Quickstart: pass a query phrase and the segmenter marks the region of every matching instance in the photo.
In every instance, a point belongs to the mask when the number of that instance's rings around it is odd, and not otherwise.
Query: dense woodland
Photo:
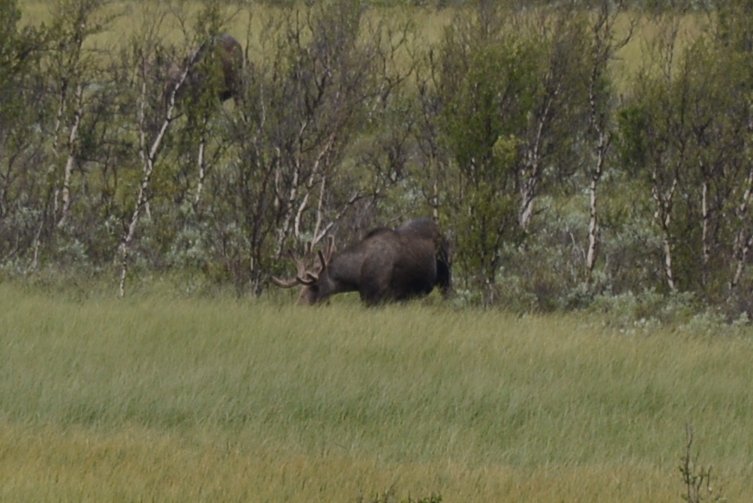
[[[0,279],[48,271],[111,279],[113,290],[127,295],[129,280],[147,272],[180,272],[200,283],[233,285],[240,295],[260,295],[270,287],[269,276],[287,272],[286,250],[311,251],[331,235],[342,245],[377,225],[396,225],[415,215],[435,216],[452,241],[456,300],[526,310],[574,309],[616,298],[658,298],[711,307],[732,320],[753,310],[753,0],[731,0],[716,6],[697,2],[658,11],[634,2],[609,1],[523,2],[449,2],[452,18],[434,43],[422,37],[420,10],[392,10],[350,0],[265,6],[263,23],[251,24],[258,5],[207,3],[181,10],[168,3],[140,5],[126,33],[112,31],[124,5],[103,0],[56,0],[47,23],[23,21],[17,0],[0,0]],[[244,51],[237,97],[222,103],[217,99],[222,70],[215,57],[196,57],[198,48],[227,30],[231,21]],[[199,92],[180,92],[200,65],[203,77]],[[165,36],[165,24],[180,26],[177,35]],[[624,58],[626,46],[634,47],[634,57]]]

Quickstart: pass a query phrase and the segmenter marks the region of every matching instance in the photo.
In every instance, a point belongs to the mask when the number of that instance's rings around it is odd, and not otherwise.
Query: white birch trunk
[[[673,273],[672,254],[672,250],[671,241],[667,232],[664,232],[663,239],[664,261],[664,267],[665,275],[668,286],[673,293],[677,290],[675,282]]]
[[[527,231],[533,216],[533,212],[535,193],[536,179],[531,179],[524,182],[522,191],[521,192],[521,206],[519,214],[519,226],[525,231]]]
[[[678,183],[676,175],[673,179],[670,187],[664,194],[658,186],[658,177],[654,171],[653,178],[653,182],[652,193],[657,207],[654,216],[660,227],[662,232],[662,246],[664,257],[663,267],[666,281],[669,288],[672,292],[676,292],[677,288],[674,276],[673,265],[673,253],[672,242],[670,233],[671,217],[674,193]]]
[[[592,177],[589,188],[590,198],[589,225],[588,229],[589,237],[588,247],[586,257],[586,266],[589,279],[591,277],[595,264],[599,247],[599,227],[597,207],[598,200],[597,195],[598,178]]]
[[[128,255],[139,221],[141,212],[147,203],[147,193],[159,150],[173,118],[177,92],[185,81],[196,56],[193,59],[189,61],[175,86],[171,92],[163,123],[151,146],[147,149],[145,114],[147,88],[146,83],[146,78],[143,79],[142,88],[142,94],[139,113],[140,131],[140,152],[143,168],[141,180],[134,208],[127,230],[122,239],[119,247],[121,268],[118,297],[125,297],[125,286],[128,269]]]
[[[561,83],[558,83],[549,95],[536,125],[536,133],[532,143],[527,150],[525,158],[525,165],[523,171],[523,181],[521,187],[521,203],[519,213],[519,224],[522,230],[527,231],[532,219],[537,188],[541,175],[542,147],[545,131],[551,119],[552,109],[555,100],[559,94]]]
[[[750,249],[753,244],[753,234],[745,242],[742,246],[739,254],[735,271],[731,285],[731,289],[735,289],[739,283],[743,273],[744,269],[745,262],[748,256]]]
[[[702,186],[702,244],[702,257],[704,269],[708,266],[710,259],[709,227],[710,223],[710,213],[708,200],[709,194],[709,185],[708,181],[704,179]]]
[[[284,243],[290,231],[292,215],[291,209],[295,203],[298,192],[299,168],[297,165],[294,169],[290,190],[287,196],[287,200],[284,206],[285,215],[278,231],[277,235],[276,252],[276,256],[281,257]],[[282,182],[281,177],[278,177],[278,182]]]
[[[201,135],[197,156],[198,176],[196,191],[194,198],[194,210],[197,211],[201,200],[206,172],[206,166],[204,152],[205,154],[205,139],[203,134]]]
[[[753,235],[746,237],[746,227],[745,223],[751,198],[753,194],[753,167],[751,167],[747,176],[745,188],[737,213],[739,229],[736,235],[734,246],[734,255],[736,258],[736,264],[732,279],[730,283],[730,289],[733,290],[737,287],[742,276],[745,264],[750,247],[753,240]]]
[[[62,228],[65,224],[67,220],[70,208],[71,200],[71,191],[70,187],[73,169],[77,161],[76,145],[78,140],[78,131],[83,113],[83,86],[80,82],[76,89],[75,95],[76,105],[73,122],[71,126],[68,141],[68,155],[65,166],[61,193],[62,205],[61,216],[57,224],[57,228]]]
[[[277,257],[281,256],[285,240],[291,232],[291,225],[294,238],[300,239],[302,232],[303,217],[304,213],[309,207],[310,192],[316,184],[317,180],[321,180],[319,202],[317,208],[317,221],[311,243],[313,244],[326,234],[316,231],[321,226],[322,214],[322,203],[326,188],[326,174],[329,163],[328,159],[336,143],[337,134],[332,132],[322,147],[313,163],[309,174],[305,181],[300,180],[302,171],[301,166],[301,154],[296,158],[293,179],[287,200],[287,213],[279,230],[276,249]],[[301,201],[296,205],[299,193],[305,189]],[[301,134],[306,130],[306,124],[301,129]],[[328,224],[326,230],[332,227]]]
[[[65,110],[66,100],[66,94],[64,88],[61,88],[56,116],[55,123],[52,133],[52,149],[54,161],[48,167],[48,176],[51,180],[56,170],[56,163],[59,157],[59,135]],[[39,250],[41,243],[41,236],[45,222],[45,215],[47,208],[45,210],[40,217],[39,223],[32,246],[34,250],[30,266],[32,271],[37,270],[39,263]],[[53,186],[57,183],[52,181],[53,185],[49,188],[52,194],[53,218],[57,215],[57,206],[58,190]]]
[[[597,259],[600,245],[600,231],[598,215],[598,195],[597,193],[598,185],[603,173],[606,154],[610,141],[608,134],[598,127],[598,131],[599,139],[596,148],[597,155],[596,164],[591,173],[591,180],[589,186],[589,240],[586,258],[586,267],[589,282]]]

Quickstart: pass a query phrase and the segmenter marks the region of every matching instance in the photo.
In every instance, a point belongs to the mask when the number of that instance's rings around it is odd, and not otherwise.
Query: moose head
[[[173,92],[177,101],[188,97],[195,102],[210,86],[221,103],[231,98],[238,99],[242,93],[242,86],[244,59],[242,47],[238,41],[230,35],[222,33],[206,41],[197,49],[181,64],[174,62],[169,65],[164,91],[164,97],[167,103]],[[183,72],[187,72],[184,79]]]
[[[369,305],[427,295],[435,286],[439,286],[445,295],[449,292],[451,278],[450,271],[449,248],[436,223],[426,217],[409,221],[396,229],[378,228],[371,231],[361,240],[352,244],[340,253],[335,253],[334,240],[330,239],[324,251],[317,252],[318,262],[314,267],[307,267],[303,261],[291,254],[291,258],[296,266],[297,274],[291,279],[271,278],[276,285],[285,288],[302,286],[298,302],[305,304],[314,304],[324,301],[334,294],[351,291],[358,291],[363,302]]]
[[[320,286],[320,279],[324,278],[323,274],[327,269],[335,250],[334,236],[330,236],[324,250],[317,251],[318,264],[313,267],[308,267],[305,262],[294,254],[291,249],[287,254],[296,267],[297,272],[294,277],[287,279],[283,279],[273,276],[271,278],[273,283],[282,288],[289,288],[298,286],[302,286],[298,299],[298,303],[310,305],[319,302],[322,294]]]

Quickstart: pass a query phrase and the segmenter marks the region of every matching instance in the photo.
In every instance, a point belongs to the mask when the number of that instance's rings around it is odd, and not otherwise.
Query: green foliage
[[[515,247],[525,240],[541,238],[541,233],[531,232],[530,223],[534,203],[546,188],[563,195],[568,189],[555,181],[573,174],[571,166],[578,162],[573,147],[582,115],[575,111],[586,107],[583,88],[585,27],[579,14],[555,8],[544,12],[540,24],[531,23],[510,4],[481,2],[472,16],[464,12],[447,30],[438,51],[436,97],[440,104],[439,123],[441,130],[440,139],[450,159],[444,166],[450,173],[443,178],[444,216],[457,234],[457,263],[476,289],[481,288],[486,304],[499,299],[497,283],[505,247]],[[508,267],[507,274],[516,274]]]
[[[664,243],[662,252],[667,288],[695,292],[708,300],[729,297],[736,284],[733,264],[741,265],[740,257],[745,254],[739,244],[743,234],[739,219],[746,213],[749,161],[745,159],[750,140],[747,133],[748,99],[743,82],[747,80],[743,53],[732,50],[727,43],[730,26],[714,32],[714,25],[680,50],[677,45],[680,24],[674,19],[654,46],[654,56],[634,81],[629,100],[619,113],[621,159],[625,167],[635,176],[643,179],[647,191],[646,198],[654,206],[654,223]]]
[[[18,8],[16,0],[1,0],[0,5],[0,67],[4,69],[0,82],[0,89],[5,89],[7,82],[13,75],[12,71],[15,66],[18,57],[17,50],[17,25],[22,13]],[[5,91],[2,97],[7,98]]]
[[[646,135],[648,130],[650,118],[649,108],[648,104],[636,103],[636,104],[625,106],[620,109],[618,113],[619,135],[619,154],[625,166],[631,173],[635,173],[648,164],[648,157],[650,153],[650,149]]]
[[[285,273],[284,250],[306,250],[333,234],[342,246],[375,226],[397,224],[410,216],[435,216],[453,241],[457,303],[499,304],[520,311],[581,309],[605,295],[689,293],[705,306],[716,306],[730,321],[751,310],[743,292],[752,284],[749,220],[750,208],[750,51],[746,44],[746,1],[719,5],[718,17],[680,16],[671,9],[635,28],[630,13],[611,2],[556,5],[544,1],[523,9],[519,2],[479,2],[440,13],[408,6],[400,9],[359,2],[292,3],[238,13],[217,2],[184,3],[180,9],[145,3],[118,21],[119,8],[102,0],[61,0],[52,6],[57,15],[45,26],[30,19],[20,26],[19,3],[6,1],[1,5],[0,88],[4,97],[0,120],[0,262],[5,270],[20,272],[54,267],[110,270],[136,215],[129,260],[135,273],[195,273],[210,285],[232,285],[238,294],[263,292],[270,275]],[[211,42],[229,32],[242,43],[241,92],[223,104],[216,98],[226,76]],[[181,95],[173,117],[166,121],[166,87],[197,54],[193,91]],[[628,53],[619,42],[632,26],[636,30],[630,51],[646,46],[641,65],[615,63]],[[120,37],[119,26],[126,23],[140,27],[131,38]],[[587,266],[589,239],[596,237],[596,259]],[[439,19],[428,35],[421,22],[426,19]],[[153,146],[152,171],[145,159]]]
[[[733,53],[751,53],[753,50],[753,26],[751,23],[751,14],[753,14],[753,3],[749,0],[729,0],[718,4],[718,22],[716,35],[723,47]]]
[[[520,131],[533,100],[531,82],[535,77],[533,62],[535,58],[531,51],[510,40],[484,40],[479,47],[470,47],[471,54],[452,55],[456,48],[449,47],[445,49],[448,59],[458,57],[463,62],[443,61],[445,71],[442,92],[445,101],[443,121],[444,130],[450,150],[454,153],[457,163],[473,183],[497,183],[512,176],[512,168],[517,160],[517,147],[514,133]],[[468,29],[473,31],[480,28],[472,24]]]
[[[447,205],[445,211],[450,226],[456,230],[456,263],[466,271],[479,271],[473,281],[493,289],[499,264],[501,243],[515,234],[517,206],[514,180],[521,150],[515,135],[526,115],[526,91],[531,92],[530,80],[534,78],[535,58],[531,57],[532,47],[507,35],[499,23],[503,14],[501,10],[480,14],[470,20],[460,20],[447,29],[441,48],[439,66],[441,70],[437,90],[438,98],[442,104],[440,120],[442,136],[452,160],[446,167],[454,172],[445,178],[449,184],[442,187]],[[485,295],[490,301],[493,294],[490,290]]]

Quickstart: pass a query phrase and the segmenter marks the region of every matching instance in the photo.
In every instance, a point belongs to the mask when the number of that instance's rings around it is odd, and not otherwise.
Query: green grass
[[[502,312],[452,309],[432,302],[368,310],[348,300],[319,308],[302,308],[281,302],[183,299],[153,293],[120,301],[100,297],[77,302],[5,283],[0,290],[0,462],[0,501],[129,501],[134,500],[351,501],[393,488],[402,497],[441,493],[445,501],[678,501],[682,487],[677,467],[684,447],[685,423],[693,423],[702,463],[712,464],[731,501],[744,501],[751,491],[753,439],[753,340],[749,336],[699,337],[665,330],[642,336],[622,336],[598,331],[596,322],[561,316],[519,318]]]

